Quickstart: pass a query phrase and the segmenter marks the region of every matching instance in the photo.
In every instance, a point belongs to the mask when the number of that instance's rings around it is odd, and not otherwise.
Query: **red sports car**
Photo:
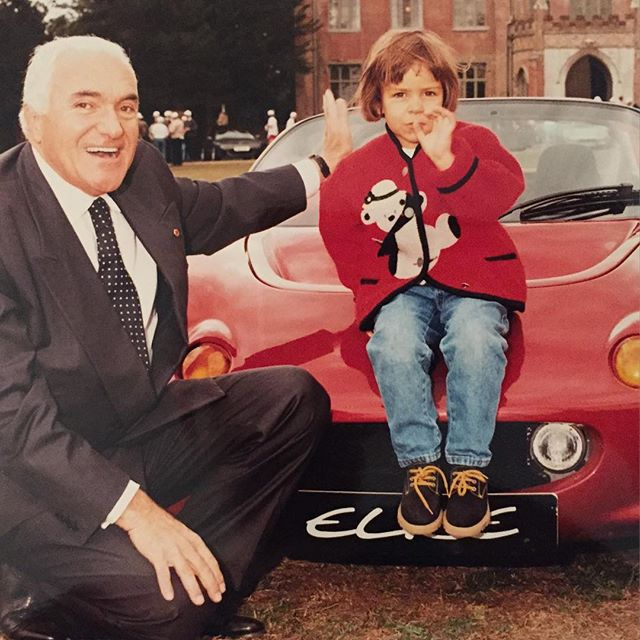
[[[639,163],[640,111],[622,105],[575,99],[498,98],[460,101],[458,118],[490,127],[520,162],[526,176],[526,191],[503,221],[523,257],[529,287],[527,310],[512,321],[508,367],[498,415],[490,468],[492,523],[480,539],[456,541],[444,535],[416,539],[399,529],[394,516],[404,479],[391,449],[383,407],[365,350],[368,337],[355,326],[352,293],[341,285],[317,230],[318,202],[311,201],[306,211],[276,228],[242,239],[213,256],[190,258],[190,351],[184,361],[183,376],[195,377],[284,363],[304,366],[326,387],[332,399],[333,422],[283,521],[282,536],[290,540],[292,555],[332,561],[460,563],[534,561],[547,556],[562,542],[637,536],[639,519],[640,253]],[[318,116],[302,121],[281,136],[254,164],[255,171],[290,162],[320,151],[323,119]],[[356,146],[382,132],[382,123],[366,123],[355,110],[349,114]],[[435,370],[435,391],[443,431],[447,426],[444,368],[441,362]]]

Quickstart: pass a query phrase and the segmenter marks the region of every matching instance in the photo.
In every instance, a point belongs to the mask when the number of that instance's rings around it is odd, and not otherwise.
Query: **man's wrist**
[[[315,162],[318,166],[323,177],[326,178],[331,174],[331,170],[324,158],[316,154],[312,154],[309,158]]]
[[[101,525],[101,529],[105,529],[109,526],[115,524],[124,512],[140,488],[140,485],[132,480],[129,480],[128,484],[118,500]]]
[[[155,504],[147,495],[143,490],[139,489],[129,503],[124,511],[115,523],[115,524],[127,532],[137,525],[141,518],[144,518],[146,514],[150,512]]]

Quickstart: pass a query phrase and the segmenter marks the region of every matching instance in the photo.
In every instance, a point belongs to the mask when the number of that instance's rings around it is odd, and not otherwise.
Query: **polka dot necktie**
[[[98,274],[110,297],[114,308],[118,314],[121,322],[136,350],[148,370],[150,365],[140,303],[136,288],[124,264],[118,245],[109,207],[105,200],[99,196],[90,206],[89,211],[96,234],[97,240],[99,269]]]

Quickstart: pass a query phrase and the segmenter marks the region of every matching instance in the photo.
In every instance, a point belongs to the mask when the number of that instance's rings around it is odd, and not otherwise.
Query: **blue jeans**
[[[497,411],[506,364],[507,334],[509,325],[506,308],[497,302],[455,295],[428,285],[416,285],[397,295],[382,307],[375,321],[374,333],[366,346],[386,410],[393,447],[401,467],[432,462],[441,457],[441,434],[437,424],[437,412],[433,398],[430,371],[438,344],[448,370],[446,381],[448,428],[445,456],[449,464],[485,467],[491,460],[490,444],[493,436]]]

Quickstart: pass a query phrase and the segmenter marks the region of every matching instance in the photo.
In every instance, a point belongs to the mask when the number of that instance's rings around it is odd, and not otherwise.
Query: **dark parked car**
[[[244,132],[235,130],[229,130],[223,133],[216,134],[213,141],[213,160],[234,159],[253,159],[257,158],[265,147],[265,141],[260,139],[248,132]]]

